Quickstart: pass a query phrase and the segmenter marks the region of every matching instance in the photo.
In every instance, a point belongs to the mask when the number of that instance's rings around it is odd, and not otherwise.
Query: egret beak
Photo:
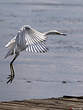
[[[64,33],[63,33],[56,31],[57,36],[58,35],[62,35],[66,36],[68,34]]]

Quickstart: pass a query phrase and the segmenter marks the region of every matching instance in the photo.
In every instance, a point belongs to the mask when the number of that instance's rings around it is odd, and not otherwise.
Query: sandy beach
[[[61,98],[56,98],[42,99],[33,99],[29,100],[17,101],[4,102],[0,102],[0,110],[83,110],[83,97],[76,97],[70,96],[66,96]]]

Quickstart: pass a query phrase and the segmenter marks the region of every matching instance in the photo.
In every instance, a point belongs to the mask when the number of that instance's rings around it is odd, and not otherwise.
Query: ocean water
[[[83,96],[83,0],[33,0],[5,0],[0,0],[0,101],[17,100],[29,99],[38,98],[63,97],[62,96],[66,95]],[[41,32],[43,32],[47,31],[51,29],[55,29],[68,34],[66,35],[68,36],[57,36],[59,35],[53,36],[49,36],[47,42],[47,46],[50,50],[48,52],[43,54],[44,53],[34,53],[22,52],[19,57],[18,57],[14,63],[15,72],[15,76],[14,80],[12,84],[6,84],[8,75],[10,74],[9,64],[13,57],[10,57],[6,59],[4,59],[5,54],[7,53],[7,49],[4,47],[7,43],[18,31],[21,27],[22,26],[26,24],[29,25],[38,30]]]

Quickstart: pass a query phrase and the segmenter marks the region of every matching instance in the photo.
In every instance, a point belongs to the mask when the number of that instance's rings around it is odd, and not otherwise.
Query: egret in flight
[[[19,55],[21,51],[25,50],[29,52],[34,52],[38,53],[38,52],[42,53],[47,52],[48,48],[46,47],[45,43],[47,36],[53,34],[62,35],[66,35],[66,34],[59,32],[55,30],[51,30],[47,32],[42,33],[38,31],[27,25],[24,25],[17,33],[14,38],[9,41],[5,47],[7,47],[9,49],[8,52],[5,57],[6,58],[11,55],[14,55],[14,57],[12,61],[10,63],[10,70],[11,74],[9,75],[7,83],[10,83],[8,82],[12,83],[13,80],[15,75],[14,69],[13,67],[13,63],[15,60]]]

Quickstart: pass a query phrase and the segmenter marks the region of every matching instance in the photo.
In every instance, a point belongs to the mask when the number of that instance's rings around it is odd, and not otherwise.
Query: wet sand
[[[4,102],[0,102],[0,110],[83,110],[83,97],[77,97],[69,96],[65,96],[61,98],[56,98],[42,99],[33,99],[29,100],[17,101]]]

